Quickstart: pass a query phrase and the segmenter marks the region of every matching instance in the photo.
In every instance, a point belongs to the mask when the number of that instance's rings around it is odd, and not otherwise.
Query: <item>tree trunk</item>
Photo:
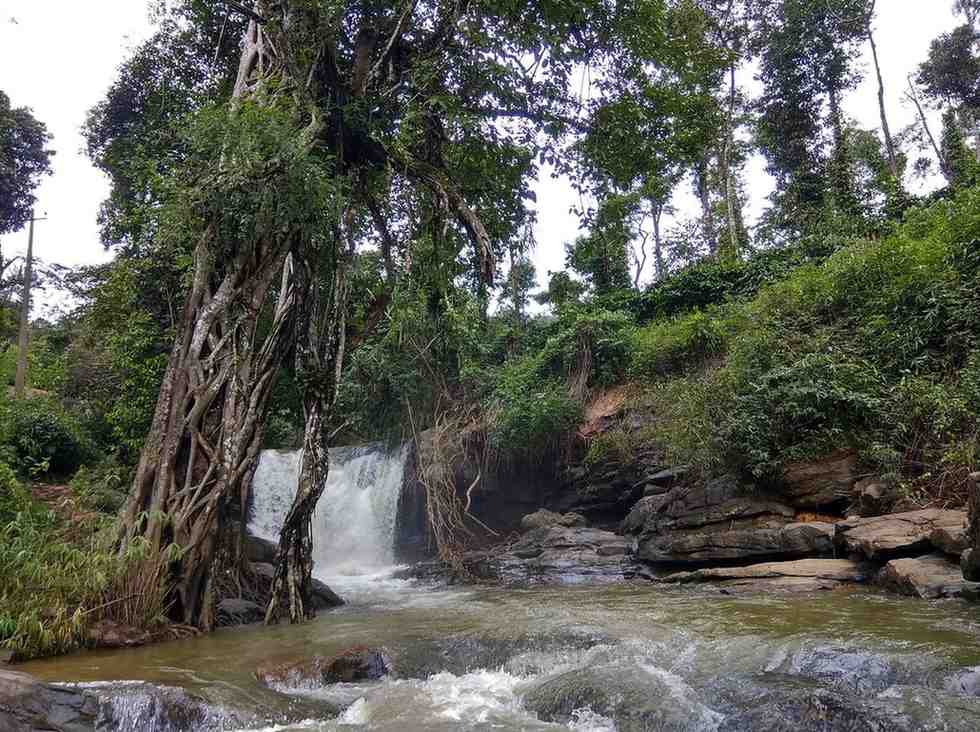
[[[880,119],[889,165],[889,169],[897,185],[901,186],[901,179],[894,140],[891,133],[886,111],[884,83],[878,56],[876,44],[871,26],[871,22],[874,14],[876,0],[872,0],[869,8],[867,26],[867,33],[872,53],[878,86],[878,98]]]
[[[654,242],[654,262],[656,271],[655,275],[658,282],[662,280],[666,275],[666,264],[662,247],[662,238],[660,225],[663,212],[663,205],[659,200],[651,199],[651,212]]]
[[[214,624],[215,555],[226,528],[228,511],[235,501],[243,509],[262,440],[267,405],[274,378],[292,343],[292,318],[297,296],[287,255],[300,236],[297,231],[277,229],[252,241],[220,241],[217,222],[211,221],[199,238],[194,251],[194,277],[166,370],[152,425],[143,449],[121,523],[121,551],[138,545],[152,569],[167,567],[171,619],[207,630]],[[253,20],[245,38],[236,99],[246,94],[254,72],[267,74],[274,66],[260,26]],[[281,275],[281,286],[268,333],[259,341],[256,325],[273,285]]]
[[[283,613],[283,602],[290,622],[297,623],[312,617],[315,611],[312,600],[313,539],[311,525],[312,516],[327,481],[329,469],[329,425],[346,349],[346,259],[340,237],[335,234],[333,247],[323,272],[315,266],[316,258],[312,252],[296,257],[299,263],[297,276],[303,296],[296,317],[296,369],[302,392],[305,424],[303,449],[297,491],[280,533],[272,591],[265,619],[267,624],[277,621]]]
[[[937,143],[929,125],[911,76],[908,79],[909,90],[908,97],[914,104],[918,113],[919,119],[925,133],[937,158],[941,170],[948,183],[953,183],[954,175],[946,159]]]
[[[23,400],[25,393],[29,341],[30,331],[30,317],[33,259],[33,245],[35,218],[32,210],[29,225],[29,239],[25,262],[22,300],[18,344],[18,351],[15,381],[15,398]]]
[[[730,83],[729,96],[729,106],[725,144],[722,155],[722,170],[725,186],[726,210],[728,225],[729,250],[724,258],[730,260],[736,259],[739,254],[739,238],[736,213],[737,209],[736,194],[731,166],[731,159],[735,142],[734,122],[736,99],[735,65],[733,63],[729,68]]]
[[[708,244],[710,255],[714,256],[717,252],[717,241],[714,218],[711,207],[708,174],[708,161],[706,156],[698,161],[695,172],[696,186],[702,211],[702,222],[705,238]]]

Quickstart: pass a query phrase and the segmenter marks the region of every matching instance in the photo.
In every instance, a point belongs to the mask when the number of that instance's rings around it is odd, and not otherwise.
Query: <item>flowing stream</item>
[[[787,730],[980,730],[980,611],[960,601],[914,601],[857,589],[801,596],[727,596],[716,589],[687,586],[665,588],[647,583],[522,589],[435,586],[393,578],[394,521],[405,456],[402,452],[361,448],[332,453],[331,479],[316,517],[316,573],[348,598],[349,604],[302,626],[225,628],[208,636],[124,651],[96,651],[27,664],[23,670],[48,680],[80,683],[116,693],[117,729],[168,732],[179,728],[158,723],[155,709],[132,681],[178,687],[207,700],[209,715],[188,729],[301,731],[380,730],[406,732],[437,730]],[[387,649],[395,674],[380,682],[313,688],[264,689],[252,675],[259,666],[336,653],[360,644]],[[294,453],[265,453],[256,478],[255,508],[250,525],[255,533],[272,537],[292,494],[298,459]]]

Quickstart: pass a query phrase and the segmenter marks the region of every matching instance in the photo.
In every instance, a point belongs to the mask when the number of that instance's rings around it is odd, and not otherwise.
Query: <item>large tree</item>
[[[50,160],[54,153],[48,146],[50,136],[45,125],[36,119],[30,110],[24,107],[12,108],[10,98],[0,90],[0,234],[18,230],[29,220],[36,200],[34,193],[43,176],[51,173]]]
[[[403,0],[399,2],[328,2],[324,0],[260,0],[242,11],[249,20],[231,106],[201,113],[186,125],[185,156],[161,216],[157,235],[192,243],[194,272],[154,419],[124,518],[124,542],[141,542],[174,584],[173,616],[204,628],[212,624],[216,555],[227,526],[229,507],[246,495],[260,443],[271,382],[279,366],[292,352],[303,394],[306,425],[300,483],[280,541],[271,618],[284,606],[293,621],[309,615],[310,563],[309,519],[326,477],[329,419],[346,345],[347,283],[353,257],[368,243],[381,247],[383,262],[415,266],[412,256],[417,239],[438,251],[456,251],[467,241],[475,279],[486,287],[492,282],[495,261],[526,222],[523,203],[536,170],[532,152],[558,159],[566,132],[588,128],[587,112],[574,96],[571,78],[584,64],[604,69],[651,60],[663,49],[663,37],[653,31],[663,7],[653,0],[608,5],[598,0],[567,0],[529,3]],[[259,329],[260,312],[269,315]]]

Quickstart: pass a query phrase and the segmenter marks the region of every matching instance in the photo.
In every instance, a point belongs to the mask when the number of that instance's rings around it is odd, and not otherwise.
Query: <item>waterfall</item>
[[[330,468],[327,483],[313,517],[314,573],[321,577],[368,574],[394,564],[395,533],[399,499],[408,450],[406,446],[390,451],[380,443],[352,448],[334,448],[330,450]],[[281,526],[295,494],[300,464],[301,451],[266,450],[261,453],[253,481],[253,502],[248,529],[255,536],[277,542]]]

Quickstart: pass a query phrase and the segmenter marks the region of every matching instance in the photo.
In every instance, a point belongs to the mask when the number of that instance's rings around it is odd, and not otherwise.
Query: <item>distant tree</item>
[[[546,290],[534,296],[535,301],[542,305],[549,305],[556,309],[572,303],[578,302],[585,290],[584,285],[570,276],[567,271],[548,272],[548,285]]]
[[[955,112],[955,116],[944,116],[944,137],[953,133],[950,127],[955,126],[971,133],[975,140],[975,154],[980,161],[980,55],[978,51],[980,36],[971,22],[937,38],[931,43],[929,57],[920,67],[917,80],[922,87],[926,96],[939,105],[946,105]],[[952,169],[953,162],[947,158],[948,147],[943,152],[944,161],[948,174],[962,179],[962,170],[957,173]]]
[[[30,109],[24,108],[13,108],[7,94],[0,90],[0,235],[21,229],[30,218],[36,199],[34,193],[43,176],[51,173],[51,158],[55,153],[46,146],[51,138],[45,125],[34,117]]]

